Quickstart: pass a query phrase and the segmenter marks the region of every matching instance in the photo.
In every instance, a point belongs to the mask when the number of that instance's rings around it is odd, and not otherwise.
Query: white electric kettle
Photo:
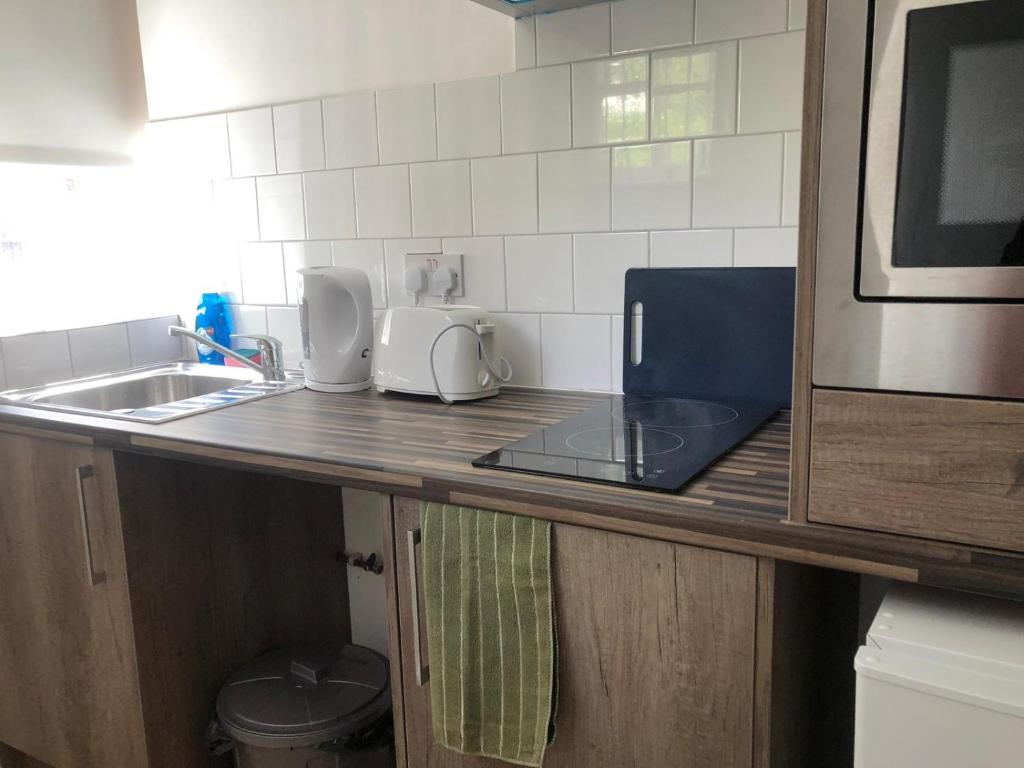
[[[299,308],[303,354],[303,367],[306,387],[321,392],[350,392],[369,388],[372,377],[373,316],[371,288],[368,276],[362,270],[337,267],[307,267],[299,270]]]

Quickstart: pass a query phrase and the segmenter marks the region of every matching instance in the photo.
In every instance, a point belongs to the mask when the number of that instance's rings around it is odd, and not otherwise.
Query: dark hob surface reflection
[[[668,492],[677,491],[721,456],[744,439],[777,412],[777,406],[745,401],[714,402],[681,398],[660,398],[616,396],[606,402],[473,461],[474,466],[624,485]]]

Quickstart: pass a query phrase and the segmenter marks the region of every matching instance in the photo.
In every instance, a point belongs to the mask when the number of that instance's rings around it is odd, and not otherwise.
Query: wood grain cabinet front
[[[145,748],[123,542],[111,451],[85,445],[0,432],[0,689],[0,740],[53,766],[144,766]]]
[[[782,726],[774,736],[772,675],[772,642],[798,617],[775,598],[775,561],[559,524],[552,531],[560,681],[556,740],[545,755],[545,768],[697,767],[736,768],[812,765],[797,754],[803,746],[775,761],[784,746],[785,717],[774,717]],[[392,650],[397,730],[404,739],[404,768],[500,768],[498,761],[460,755],[436,745],[432,736],[429,675],[416,675],[426,658],[425,616],[422,595],[414,599],[413,589],[422,589],[422,579],[413,578],[413,568],[423,567],[418,554],[412,562],[407,534],[419,528],[420,502],[397,498],[394,507],[393,539],[396,562],[391,598],[397,602],[396,649]],[[807,584],[807,570],[799,569],[789,601]],[[814,638],[813,622],[806,622],[791,637]],[[849,596],[849,581],[833,595],[841,601]]]
[[[78,441],[0,431],[0,742],[52,768],[227,768],[232,757],[210,755],[204,737],[219,689],[231,673],[269,648],[346,642],[351,638],[341,493],[337,487],[241,471],[111,451]],[[0,765],[18,764],[0,748]]]
[[[856,392],[816,389],[813,395],[808,517],[811,521],[1020,552],[1024,552],[1024,404],[939,397]]]

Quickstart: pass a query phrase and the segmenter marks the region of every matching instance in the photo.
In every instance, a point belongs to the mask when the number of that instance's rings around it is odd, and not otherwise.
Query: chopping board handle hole
[[[639,301],[634,301],[629,308],[628,321],[625,332],[629,363],[634,366],[639,366],[642,361],[642,336],[643,314],[643,303]]]

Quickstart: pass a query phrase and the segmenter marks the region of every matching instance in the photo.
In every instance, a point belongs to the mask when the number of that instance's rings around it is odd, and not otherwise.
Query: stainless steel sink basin
[[[302,388],[301,378],[295,376],[284,382],[265,381],[259,372],[248,369],[183,362],[139,368],[32,388],[0,392],[0,403],[73,413],[158,423]]]

